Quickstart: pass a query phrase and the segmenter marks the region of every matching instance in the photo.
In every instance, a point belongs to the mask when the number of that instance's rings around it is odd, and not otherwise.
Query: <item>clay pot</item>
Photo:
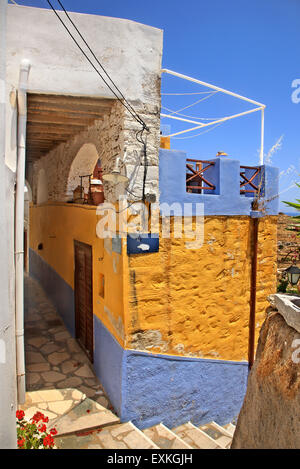
[[[79,186],[77,186],[73,192],[73,202],[76,203],[83,203],[83,199],[81,191],[81,187]]]
[[[104,194],[102,181],[99,179],[91,179],[90,190],[93,203],[93,205],[98,205],[104,202]]]

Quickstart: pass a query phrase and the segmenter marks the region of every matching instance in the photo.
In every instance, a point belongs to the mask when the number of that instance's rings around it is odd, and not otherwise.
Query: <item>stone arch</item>
[[[88,175],[93,173],[96,164],[100,156],[96,146],[94,143],[83,143],[77,151],[76,155],[72,162],[70,166],[68,177],[66,190],[68,199],[72,199],[74,190],[80,183],[79,175]],[[82,182],[85,192],[88,188],[88,178],[84,178]]]
[[[36,199],[37,204],[39,204],[44,203],[48,201],[48,183],[47,176],[46,172],[44,168],[41,168],[38,173],[37,184],[37,201]]]

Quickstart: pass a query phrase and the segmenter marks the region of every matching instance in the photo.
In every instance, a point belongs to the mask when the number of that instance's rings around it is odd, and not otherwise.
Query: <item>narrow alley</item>
[[[77,342],[70,334],[63,323],[55,308],[37,282],[29,276],[25,276],[25,332],[26,374],[26,391],[54,389],[76,388],[90,398],[107,408],[113,409],[104,391],[91,366],[88,358]]]

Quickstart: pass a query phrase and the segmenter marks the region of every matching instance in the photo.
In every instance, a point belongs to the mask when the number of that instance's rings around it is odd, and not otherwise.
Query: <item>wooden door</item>
[[[75,270],[75,319],[76,337],[79,343],[88,355],[89,359],[93,362],[93,311],[92,266],[92,246],[74,240]]]

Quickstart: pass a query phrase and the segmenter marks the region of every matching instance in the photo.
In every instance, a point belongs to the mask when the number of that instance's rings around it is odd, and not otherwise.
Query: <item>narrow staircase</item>
[[[68,388],[63,390],[52,390],[38,391],[27,393],[26,404],[20,407],[25,411],[26,418],[30,419],[36,411],[42,411],[49,419],[48,428],[56,427],[57,433],[55,440],[55,448],[60,449],[179,449],[230,449],[235,426],[231,423],[221,427],[214,421],[198,427],[189,422],[171,429],[161,423],[143,430],[138,429],[132,422],[120,423],[120,419],[112,412],[89,398],[79,391],[75,389]]]

